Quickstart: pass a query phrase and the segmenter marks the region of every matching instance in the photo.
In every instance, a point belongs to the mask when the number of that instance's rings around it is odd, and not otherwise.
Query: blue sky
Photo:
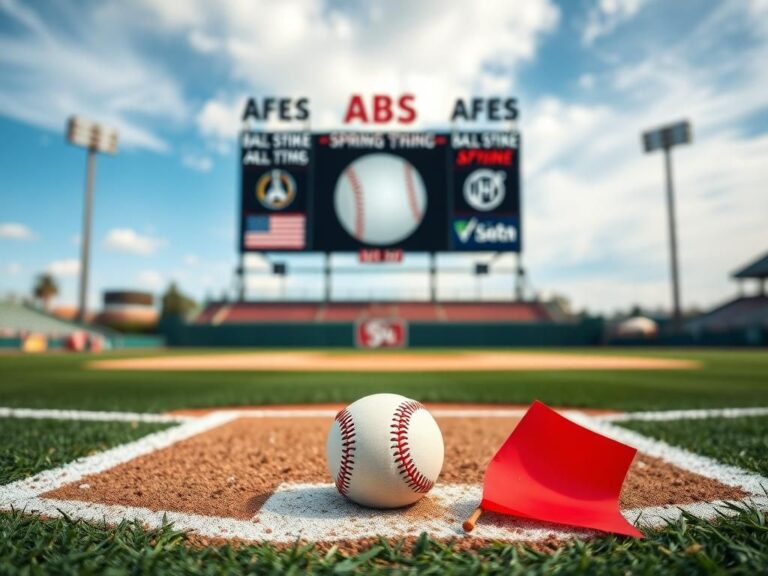
[[[139,288],[159,292],[173,279],[198,298],[231,289],[234,263],[238,172],[235,142],[243,100],[250,95],[306,95],[312,100],[313,129],[338,128],[350,93],[415,93],[421,126],[441,127],[455,98],[473,95],[515,95],[520,101],[524,151],[525,260],[533,293],[567,295],[577,307],[604,312],[631,305],[666,306],[669,300],[662,158],[641,154],[638,134],[645,128],[684,117],[693,121],[695,144],[675,152],[684,304],[709,307],[734,293],[728,274],[737,266],[768,249],[768,69],[768,1],[723,2],[640,0],[583,0],[559,3],[550,0],[463,2],[439,0],[349,3],[326,0],[201,2],[164,1],[31,3],[0,0],[0,295],[28,293],[35,274],[48,269],[61,283],[60,305],[75,303],[85,161],[84,151],[65,144],[63,130],[67,116],[77,112],[118,127],[122,140],[118,156],[98,158],[90,302],[96,305],[104,287]],[[391,277],[340,275],[335,286],[337,296],[422,297],[428,289],[424,274],[403,272],[424,265],[424,257],[415,255]],[[511,278],[501,272],[482,281],[444,273],[442,296],[477,295],[500,297],[511,293]],[[310,274],[286,282],[255,277],[249,291],[253,297],[320,295],[320,278]],[[319,265],[317,257],[296,257],[290,263],[305,268]],[[470,266],[468,258],[442,258],[447,266]],[[497,261],[499,270],[509,268],[510,256]],[[353,259],[340,257],[338,263],[354,268]]]

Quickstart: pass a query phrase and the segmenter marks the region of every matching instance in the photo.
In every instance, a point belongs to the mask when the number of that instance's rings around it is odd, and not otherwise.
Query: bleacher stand
[[[98,339],[104,341],[104,335],[101,331],[93,329],[86,329],[75,323],[64,320],[37,308],[31,306],[10,301],[0,301],[0,339],[7,341],[2,347],[20,347],[22,344],[10,346],[8,344],[18,341],[23,342],[29,335],[33,335],[45,337],[49,343],[54,342],[59,342],[59,347],[65,347],[67,340],[79,334],[84,334],[87,341]]]
[[[193,321],[197,324],[226,324],[270,322],[356,322],[371,318],[398,318],[413,322],[552,322],[553,318],[545,304],[537,302],[395,302],[389,303],[343,302],[313,303],[301,302],[214,302],[206,306]]]
[[[721,331],[763,326],[768,329],[768,296],[759,296],[740,297],[719,306],[709,312],[689,321],[686,327],[692,331]]]
[[[693,334],[699,334],[705,332],[721,332],[741,330],[749,332],[757,344],[762,338],[761,334],[768,334],[768,294],[766,294],[766,282],[768,282],[768,252],[734,273],[732,277],[742,284],[748,281],[756,281],[758,287],[757,294],[747,296],[743,295],[716,307],[712,310],[686,323],[686,329]]]

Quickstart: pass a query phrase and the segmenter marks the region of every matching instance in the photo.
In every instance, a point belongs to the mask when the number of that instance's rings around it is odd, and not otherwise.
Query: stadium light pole
[[[83,218],[83,228],[81,242],[81,256],[79,298],[77,320],[81,323],[86,323],[88,278],[89,270],[91,226],[95,173],[95,161],[97,152],[110,154],[114,155],[117,151],[118,139],[118,131],[74,115],[68,120],[67,129],[67,139],[71,144],[88,149],[87,160],[85,194]]]
[[[642,141],[644,150],[647,154],[659,149],[664,151],[666,182],[666,193],[668,208],[668,218],[673,307],[673,319],[675,328],[679,328],[682,317],[680,291],[678,259],[678,250],[674,193],[672,158],[671,151],[674,146],[691,143],[692,139],[690,122],[686,120],[643,132]]]

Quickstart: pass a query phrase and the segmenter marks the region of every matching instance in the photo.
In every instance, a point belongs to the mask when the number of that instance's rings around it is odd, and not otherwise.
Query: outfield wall
[[[603,321],[594,319],[587,319],[577,323],[432,323],[411,322],[408,326],[407,346],[419,348],[467,347],[586,346],[601,344],[603,336]],[[168,346],[201,347],[246,347],[349,348],[355,346],[355,323],[269,323],[209,325],[187,324],[172,321],[162,323]]]
[[[575,323],[492,323],[410,322],[407,329],[408,347],[419,348],[455,347],[460,348],[597,346],[595,345],[701,347],[751,347],[768,345],[768,330],[740,330],[661,335],[657,338],[606,340],[605,324],[601,319],[587,318]],[[355,346],[355,323],[265,323],[212,325],[200,324],[187,324],[172,320],[165,320],[161,324],[167,346],[210,347],[243,347],[266,348],[290,347],[301,348],[350,348]]]

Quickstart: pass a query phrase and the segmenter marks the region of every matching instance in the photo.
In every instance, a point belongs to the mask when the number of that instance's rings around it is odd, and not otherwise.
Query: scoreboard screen
[[[241,136],[242,183],[240,251],[353,251],[375,248],[398,249],[410,251],[521,251],[519,159],[520,139],[519,132],[339,132],[313,134],[306,132],[244,132]]]

